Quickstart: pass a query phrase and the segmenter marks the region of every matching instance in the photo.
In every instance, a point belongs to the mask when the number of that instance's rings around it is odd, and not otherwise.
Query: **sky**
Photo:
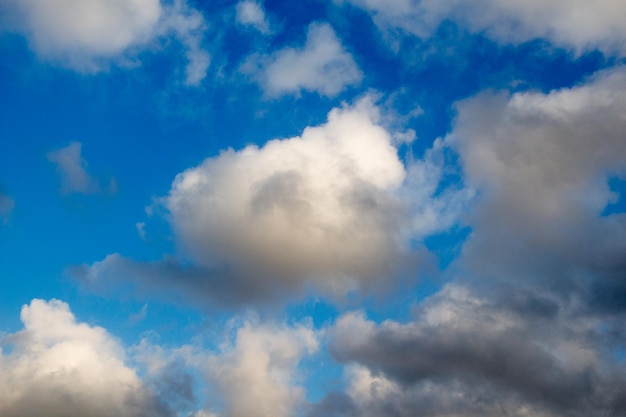
[[[239,0],[0,0],[0,416],[11,417],[616,417],[626,415],[626,4],[617,0],[472,0]]]

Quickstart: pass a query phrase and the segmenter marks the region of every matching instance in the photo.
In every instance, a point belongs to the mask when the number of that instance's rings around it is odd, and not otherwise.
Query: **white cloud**
[[[398,235],[402,218],[400,203],[394,194],[404,181],[405,171],[387,132],[376,124],[379,112],[370,99],[364,99],[352,108],[347,107],[331,111],[326,125],[305,129],[301,137],[271,141],[261,148],[249,146],[239,152],[228,150],[177,176],[165,203],[180,244],[197,264],[209,268],[225,263],[230,268],[238,268],[246,285],[266,286],[299,287],[309,280],[325,290],[339,294],[359,286],[359,282],[388,280],[389,268],[403,257],[404,247]]]
[[[12,347],[6,354],[0,349],[0,414],[4,417],[78,417],[87,415],[96,417],[141,416],[162,416],[169,415],[166,411],[142,384],[135,371],[125,365],[125,353],[123,347],[103,329],[82,323],[77,323],[67,304],[56,300],[49,301],[33,300],[30,305],[22,307],[21,318],[25,330],[4,337],[3,344],[9,343]]]
[[[98,72],[106,69],[112,64],[128,65],[128,59],[134,59],[138,52],[149,48],[160,38],[173,37],[185,45],[188,62],[186,84],[197,85],[205,75],[208,64],[208,54],[200,45],[204,28],[204,20],[201,14],[181,0],[176,0],[170,5],[164,5],[158,0],[3,0],[0,4],[5,13],[4,23],[6,27],[24,34],[35,52],[42,58],[82,72]]]
[[[288,294],[298,296],[308,289],[325,296],[342,297],[349,293],[369,294],[394,288],[399,281],[414,278],[425,253],[416,242],[428,235],[446,230],[457,222],[462,209],[472,194],[467,190],[454,187],[441,166],[443,153],[449,152],[440,140],[421,160],[412,161],[405,167],[397,154],[392,134],[380,125],[381,116],[372,96],[367,96],[352,106],[345,105],[331,111],[324,125],[306,128],[300,137],[268,141],[263,147],[250,146],[238,151],[229,149],[176,176],[169,195],[159,200],[166,209],[179,249],[178,257],[151,263],[142,263],[113,253],[101,261],[76,269],[74,275],[97,292],[115,293],[113,286],[133,281],[139,293],[170,297],[175,294],[199,304],[233,305],[274,300]]]
[[[56,165],[59,174],[61,178],[61,191],[64,193],[81,193],[85,194],[96,193],[101,190],[99,183],[86,171],[87,163],[81,155],[82,144],[78,142],[72,142],[67,146],[47,153],[47,159]]]
[[[223,344],[220,353],[210,357],[207,364],[207,374],[210,380],[217,384],[226,406],[225,417],[288,417],[293,415],[304,400],[304,390],[298,383],[297,366],[304,355],[314,353],[318,348],[318,338],[310,326],[302,325],[291,326],[274,324],[263,324],[248,320],[236,328],[234,339]]]
[[[331,26],[325,23],[314,23],[309,26],[305,45],[299,48],[287,47],[268,56],[252,56],[243,67],[243,71],[252,75],[257,78],[265,92],[269,96],[279,96],[285,94],[299,94],[302,90],[318,93],[327,96],[335,96],[349,86],[358,84],[363,76],[352,57],[342,45]]]
[[[626,3],[618,0],[601,0],[593,2],[582,0],[550,0],[546,1],[508,0],[481,0],[469,2],[458,0],[444,2],[436,0],[341,0],[337,2],[349,2],[370,12],[377,23],[382,27],[397,27],[422,37],[429,36],[444,19],[451,19],[474,32],[485,32],[489,36],[499,41],[518,43],[538,38],[544,38],[557,45],[573,49],[578,53],[598,48],[606,53],[626,54],[626,28],[622,18],[626,13]]]
[[[236,19],[239,24],[253,27],[260,32],[266,34],[270,32],[270,28],[263,8],[261,4],[252,0],[246,0],[238,2],[236,9]]]

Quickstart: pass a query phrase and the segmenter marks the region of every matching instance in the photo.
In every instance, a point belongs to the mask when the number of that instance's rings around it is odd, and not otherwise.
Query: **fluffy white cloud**
[[[79,142],[71,142],[70,144],[62,148],[48,152],[46,156],[49,161],[55,164],[61,180],[61,192],[66,193],[74,193],[91,194],[103,191],[103,188],[98,180],[91,175],[87,170],[88,164],[81,154],[83,145]],[[107,191],[115,194],[117,186],[114,178],[110,178]]]
[[[439,164],[448,150],[440,140],[419,160],[412,160],[405,166],[399,158],[393,137],[380,123],[381,116],[372,96],[367,96],[352,106],[345,105],[330,111],[326,124],[306,128],[301,136],[270,141],[262,147],[250,146],[238,151],[227,150],[176,176],[168,196],[159,201],[166,208],[180,251],[178,257],[151,263],[141,263],[117,254],[110,255],[101,261],[75,270],[75,275],[96,292],[110,293],[116,285],[133,282],[140,295],[181,296],[198,304],[219,304],[229,306],[245,303],[274,300],[287,294],[299,296],[307,289],[326,296],[342,297],[351,292],[365,294],[393,288],[403,279],[414,279],[418,267],[425,257],[423,249],[414,243],[431,234],[453,227],[472,193],[465,189],[457,189]]]
[[[170,414],[143,385],[134,370],[125,365],[125,352],[122,346],[102,328],[77,323],[67,304],[56,300],[49,301],[33,300],[30,305],[23,307],[21,314],[24,330],[4,337],[2,345],[10,344],[11,348],[6,354],[0,349],[0,415],[7,417],[27,416],[32,417],[81,417],[87,415],[96,417],[143,416],[164,416]]]
[[[325,23],[314,23],[309,26],[305,45],[299,48],[287,47],[268,56],[252,56],[243,67],[243,71],[257,78],[265,92],[269,96],[277,96],[285,94],[299,94],[302,90],[314,92],[327,96],[334,96],[349,86],[358,84],[362,78],[362,74],[350,54],[342,45],[331,26]]]
[[[246,321],[236,329],[234,339],[223,344],[219,353],[209,358],[206,365],[208,379],[216,384],[225,404],[225,417],[286,417],[294,415],[304,399],[304,390],[298,383],[297,366],[304,355],[314,353],[318,347],[318,338],[310,326],[300,325],[292,326],[273,324],[263,324],[252,321]]]
[[[200,44],[205,22],[200,12],[190,7],[182,0],[177,0],[167,6],[156,0],[1,0],[0,7],[5,13],[4,26],[20,32],[27,37],[31,46],[40,57],[85,72],[96,72],[107,68],[112,62],[123,63],[161,37],[174,37],[185,46],[188,62],[186,83],[192,85],[198,84],[205,74],[208,66],[208,53],[202,49]]]
[[[196,264],[211,268],[224,264],[239,270],[238,275],[246,286],[298,288],[308,280],[327,291],[340,294],[359,286],[388,280],[394,266],[402,260],[405,249],[399,235],[403,216],[399,200],[393,195],[405,179],[405,171],[387,132],[376,124],[378,112],[370,99],[364,99],[355,106],[332,110],[326,124],[305,130],[301,137],[271,141],[261,148],[249,146],[239,152],[228,150],[177,176],[168,197],[164,200],[179,242]]]
[[[252,0],[245,0],[238,3],[236,9],[236,18],[237,22],[243,25],[248,25],[253,27],[262,33],[269,33],[270,29],[269,24],[266,18],[265,12],[261,4]]]
[[[498,41],[519,43],[537,38],[544,38],[560,46],[571,48],[578,53],[596,48],[608,53],[625,54],[626,28],[621,17],[626,13],[626,3],[618,0],[603,0],[592,2],[581,0],[550,0],[546,1],[506,0],[481,0],[469,2],[458,0],[449,1],[427,0],[338,0],[348,2],[369,11],[381,27],[397,27],[420,36],[429,36],[444,19],[451,19],[474,32],[484,32]]]

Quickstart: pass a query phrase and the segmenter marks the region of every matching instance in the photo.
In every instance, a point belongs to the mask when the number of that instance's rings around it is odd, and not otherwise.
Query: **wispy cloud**
[[[503,43],[520,43],[540,38],[548,40],[559,46],[570,48],[580,53],[598,48],[609,54],[625,54],[626,28],[620,18],[626,11],[626,3],[610,0],[603,0],[592,3],[582,1],[552,0],[540,2],[493,0],[483,0],[468,2],[456,0],[452,1],[372,0],[336,0],[337,4],[346,2],[368,11],[380,27],[384,29],[396,28],[423,37],[429,37],[443,21],[449,19],[474,32],[481,32]]]
[[[308,27],[306,42],[302,47],[288,47],[268,55],[256,55],[249,58],[247,63],[242,67],[243,72],[251,75],[258,80],[266,95],[273,97],[288,94],[298,95],[303,91],[315,92],[327,96],[335,96],[349,86],[357,85],[361,80],[363,76],[351,55],[342,45],[335,32],[328,23],[313,23]]]
[[[112,65],[132,67],[138,62],[137,54],[151,48],[160,39],[172,38],[183,44],[188,62],[185,83],[189,85],[198,85],[205,76],[209,63],[209,53],[202,48],[202,39],[205,28],[204,18],[200,12],[190,6],[183,0],[177,0],[164,5],[158,0],[141,0],[119,1],[97,0],[90,1],[72,0],[52,0],[48,1],[28,0],[5,0],[0,6],[6,16],[3,20],[5,28],[22,33],[26,36],[33,50],[43,59],[86,73],[105,71]]]
[[[251,0],[245,0],[239,2],[236,7],[236,19],[239,24],[253,27],[260,32],[264,34],[270,33],[270,26],[261,3]]]
[[[79,142],[72,142],[65,147],[48,152],[46,156],[49,161],[55,164],[61,181],[61,193],[71,193],[92,194],[101,192],[105,190],[112,193],[116,192],[117,187],[115,179],[111,178],[107,187],[108,189],[102,187],[99,181],[90,174],[87,170],[88,165],[86,161],[82,156],[82,144]]]

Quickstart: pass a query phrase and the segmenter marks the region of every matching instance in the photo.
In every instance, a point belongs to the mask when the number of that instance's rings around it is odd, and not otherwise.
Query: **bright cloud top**
[[[0,5],[7,13],[9,27],[25,34],[36,53],[44,58],[83,72],[96,72],[106,68],[112,62],[122,63],[161,37],[174,37],[186,47],[186,53],[189,63],[186,83],[192,85],[199,84],[208,66],[208,53],[201,48],[200,42],[203,30],[204,20],[200,12],[187,6],[183,0],[178,0],[167,6],[162,5],[159,0],[85,0],[4,0]]]
[[[350,54],[344,48],[331,26],[325,23],[313,23],[308,28],[305,45],[299,48],[288,47],[266,56],[251,58],[243,68],[244,72],[249,73],[258,79],[266,94],[273,97],[288,94],[298,94],[302,91],[316,92],[326,96],[335,96],[349,86],[358,84],[362,78],[362,74]]]
[[[13,347],[9,352],[0,356],[0,415],[8,417],[28,416],[33,417],[81,416],[86,415],[97,417],[138,416],[152,415],[157,416],[168,415],[166,411],[144,387],[133,369],[126,367],[124,350],[115,339],[100,327],[92,327],[83,323],[77,323],[67,304],[56,300],[49,301],[33,300],[30,305],[23,307],[21,314],[24,330],[7,336],[3,339]]]
[[[626,3],[614,0],[605,0],[590,2],[583,0],[553,0],[538,2],[522,0],[507,1],[503,0],[483,0],[468,2],[461,1],[413,0],[339,0],[349,2],[370,12],[381,27],[397,27],[420,36],[430,36],[443,20],[451,19],[474,32],[485,32],[498,41],[519,43],[539,38],[544,38],[560,46],[571,48],[579,53],[597,48],[608,53],[625,54],[626,28],[622,18],[626,13]]]
[[[270,141],[261,148],[250,146],[240,151],[226,151],[177,176],[165,203],[171,214],[172,225],[183,248],[197,264],[210,268],[225,264],[241,270],[239,275],[246,285],[257,286],[277,285],[288,287],[299,286],[308,279],[330,292],[343,293],[363,284],[380,280],[391,273],[389,268],[401,260],[403,249],[397,230],[402,217],[398,201],[392,193],[403,183],[405,172],[388,133],[376,123],[378,117],[377,110],[369,99],[364,99],[354,107],[331,110],[327,123],[319,127],[307,128],[300,137]]]

